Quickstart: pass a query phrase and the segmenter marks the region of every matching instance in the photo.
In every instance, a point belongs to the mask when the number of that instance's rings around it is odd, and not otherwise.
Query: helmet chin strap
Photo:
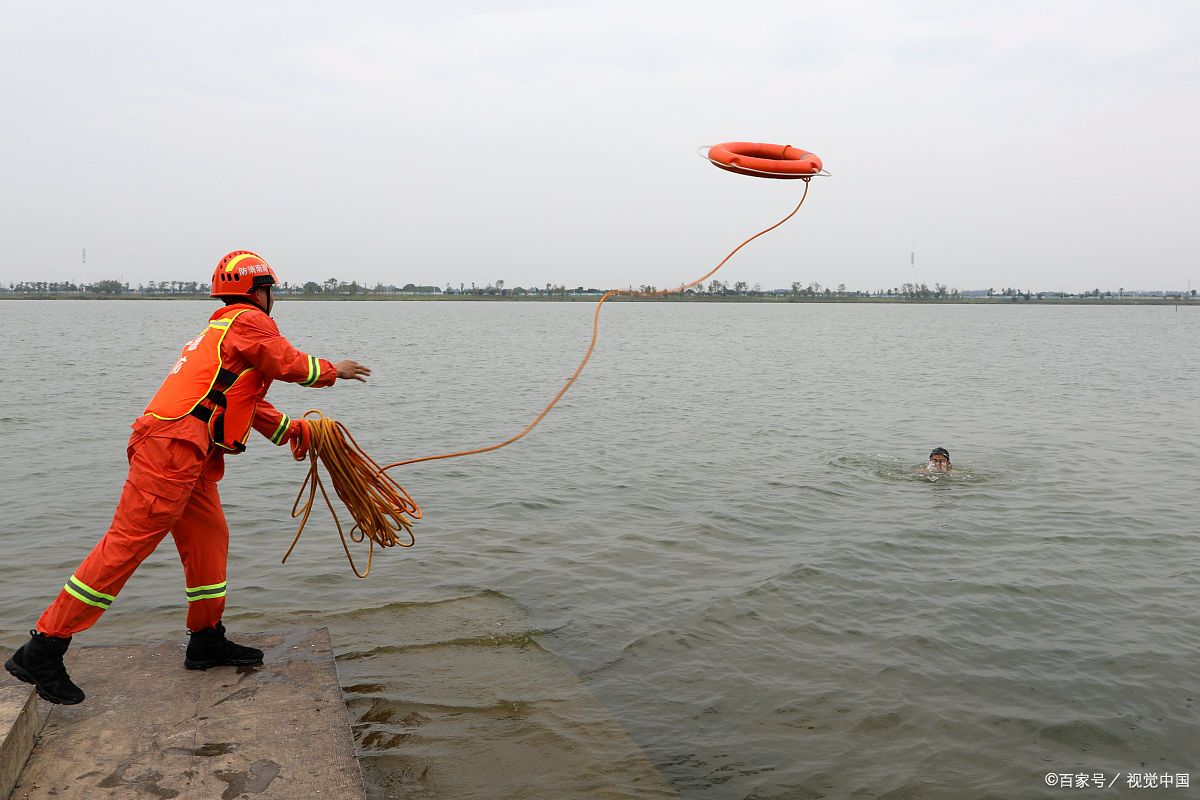
[[[250,292],[247,295],[249,299],[254,305],[262,310],[269,315],[271,311],[271,304],[270,300],[272,291],[270,285],[256,287]],[[268,300],[265,305],[259,302],[259,289],[266,289]]]

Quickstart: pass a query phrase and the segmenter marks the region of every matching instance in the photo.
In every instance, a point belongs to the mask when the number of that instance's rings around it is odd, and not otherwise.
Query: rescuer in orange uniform
[[[184,665],[190,669],[262,663],[263,651],[229,642],[221,618],[225,606],[228,530],[216,486],[224,472],[223,454],[242,452],[252,428],[279,446],[297,440],[296,447],[307,449],[307,421],[290,419],[264,399],[274,379],[312,387],[331,386],[337,378],[364,380],[371,370],[353,361],[330,362],[298,351],[280,333],[270,315],[277,276],[265,260],[250,251],[235,251],[222,258],[214,272],[211,296],[225,301],[225,307],[214,312],[199,335],[185,344],[179,358],[141,416],[133,423],[127,453],[130,469],[111,526],[36,623],[30,639],[4,665],[18,679],[35,685],[40,696],[54,703],[76,704],[85,696],[68,676],[62,660],[73,635],[93,625],[141,563],[170,531],[184,566],[189,638]]]

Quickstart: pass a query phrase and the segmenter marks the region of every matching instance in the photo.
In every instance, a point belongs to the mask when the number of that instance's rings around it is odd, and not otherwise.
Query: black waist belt
[[[220,368],[213,386],[203,399],[209,401],[213,406],[205,406],[198,403],[189,413],[207,424],[216,412],[216,407],[224,408],[228,405],[224,392],[234,384],[239,376],[234,372]],[[212,436],[214,441],[221,442],[224,438],[224,415],[220,415],[212,426]],[[245,447],[235,450],[239,453]]]
[[[188,413],[193,416],[198,418],[207,425],[217,411],[214,408],[198,405]],[[223,442],[224,438],[224,422],[225,418],[222,413],[211,425],[211,436],[214,442]],[[224,405],[224,399],[222,395],[220,405]]]
[[[208,407],[197,404],[189,413],[207,423],[215,412],[215,407],[225,408],[227,404],[224,392],[231,387],[238,377],[237,373],[221,368],[218,372],[214,385],[203,399],[212,403],[214,407]]]
[[[227,402],[224,393],[216,388],[212,388],[203,399],[208,401],[213,404],[213,407],[208,407],[197,404],[190,413],[196,416],[207,423],[215,412],[216,407],[226,408]]]

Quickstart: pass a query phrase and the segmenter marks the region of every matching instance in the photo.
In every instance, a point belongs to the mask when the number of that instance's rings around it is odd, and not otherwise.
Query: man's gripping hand
[[[290,445],[294,458],[299,461],[303,461],[307,456],[310,443],[310,426],[308,420],[302,419],[295,419],[290,424],[284,441]]]

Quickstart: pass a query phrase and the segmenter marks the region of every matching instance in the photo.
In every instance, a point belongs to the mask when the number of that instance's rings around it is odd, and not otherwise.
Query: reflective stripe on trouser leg
[[[76,576],[72,575],[62,589],[77,600],[88,605],[95,606],[103,611],[108,608],[116,597],[96,590],[79,580]]]
[[[227,592],[225,583],[198,587],[186,587],[185,592],[188,602],[221,598],[226,596]]]
[[[130,447],[130,470],[109,529],[71,576],[67,584],[38,620],[37,631],[63,639],[90,627],[112,602],[137,567],[155,548],[183,511],[192,490],[189,476],[199,477],[205,454],[189,442],[150,436]],[[171,466],[170,478],[163,475],[166,464]]]
[[[228,549],[228,530],[215,482],[202,478],[197,483],[186,508],[173,528],[172,535],[184,567],[187,604],[187,628],[192,631],[214,627],[221,619],[226,603],[226,565]]]

